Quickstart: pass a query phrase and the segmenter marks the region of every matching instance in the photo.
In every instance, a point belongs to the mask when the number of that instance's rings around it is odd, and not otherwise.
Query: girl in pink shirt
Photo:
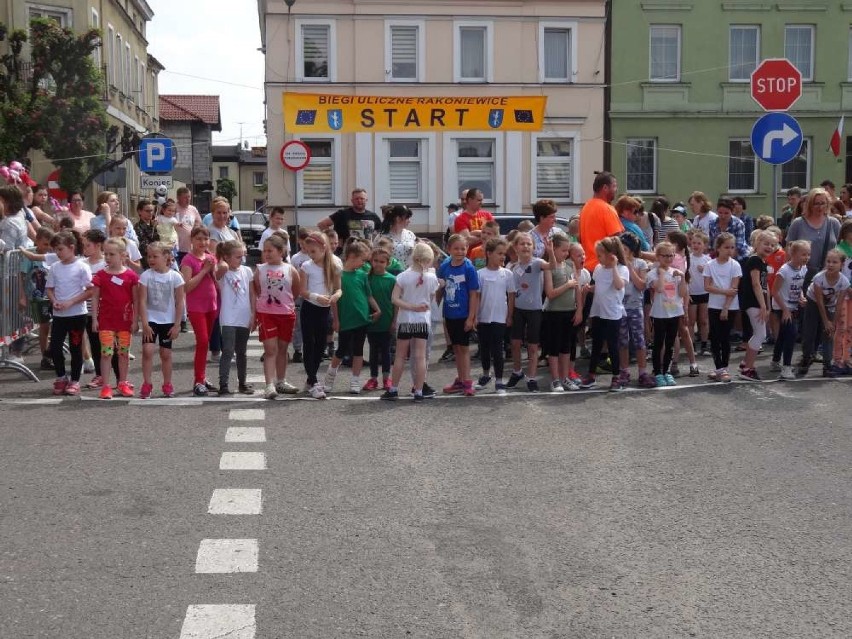
[[[185,282],[187,315],[194,331],[196,340],[194,359],[194,383],[193,394],[197,396],[206,396],[209,389],[215,388],[206,378],[207,351],[214,323],[218,314],[218,297],[215,276],[216,259],[208,251],[210,236],[206,227],[195,227],[191,233],[191,250],[184,257],[181,263],[181,274]]]

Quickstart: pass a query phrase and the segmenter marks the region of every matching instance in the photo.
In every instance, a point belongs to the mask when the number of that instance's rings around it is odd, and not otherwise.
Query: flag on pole
[[[830,143],[830,148],[835,157],[839,157],[841,150],[841,139],[843,134],[844,116],[841,116],[840,120],[835,131],[833,133]]]

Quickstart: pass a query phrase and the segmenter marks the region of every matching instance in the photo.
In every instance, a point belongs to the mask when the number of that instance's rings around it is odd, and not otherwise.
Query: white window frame
[[[132,100],[133,96],[132,69],[132,52],[130,42],[125,42],[124,73],[125,95]]]
[[[505,180],[506,164],[504,151],[505,143],[505,136],[503,132],[492,133],[484,132],[455,132],[445,133],[443,139],[443,163],[444,199],[448,202],[457,202],[460,194],[456,191],[458,183],[457,159],[457,140],[466,139],[489,139],[494,141],[494,185],[493,200],[489,200],[483,203],[483,208],[494,209],[505,206],[506,201],[505,192]]]
[[[422,82],[425,78],[425,21],[421,20],[385,20],[385,73],[386,81],[391,82]],[[416,76],[413,78],[397,78],[393,76],[392,31],[393,27],[413,27],[417,29],[416,48],[416,65],[417,63]]]
[[[848,46],[848,62],[847,79],[852,82],[852,28],[850,28],[848,34],[847,42]]]
[[[266,171],[252,171],[252,186],[255,188],[261,187],[266,181]],[[258,176],[260,176],[261,180],[259,183],[257,180]]]
[[[578,178],[579,154],[579,146],[580,135],[579,131],[552,131],[544,133],[533,133],[530,137],[530,186],[531,200],[535,201],[542,198],[538,194],[537,171],[538,160],[537,151],[537,144],[540,139],[558,139],[571,141],[571,200],[554,200],[560,204],[570,204],[578,201],[580,185]]]
[[[578,48],[577,43],[578,37],[578,26],[576,21],[541,21],[539,24],[538,37],[539,83],[572,83],[576,81],[576,76],[578,72],[577,63]],[[563,79],[559,78],[548,78],[544,75],[546,70],[544,45],[545,35],[545,31],[550,29],[569,30],[569,43],[567,67],[568,77]]]
[[[102,58],[103,38],[101,35],[101,41],[99,46],[95,47],[92,53],[93,61],[96,68],[99,72],[102,71]],[[100,31],[100,16],[98,11],[92,6],[90,16],[90,25],[91,27]]]
[[[492,83],[494,79],[494,65],[493,22],[478,20],[462,20],[453,22],[453,65],[454,83]],[[485,50],[484,54],[485,72],[485,78],[462,78],[461,73],[461,29],[466,27],[485,28]]]
[[[65,28],[73,29],[73,9],[51,5],[27,3],[27,30],[29,30],[29,21],[34,17],[58,17],[60,26]],[[49,14],[46,16],[33,16],[33,13]]]
[[[657,193],[658,173],[659,166],[658,163],[658,139],[654,137],[633,137],[631,138],[626,138],[625,155],[625,166],[624,170],[625,182],[625,188],[629,193],[646,194]],[[653,142],[653,164],[652,185],[652,189],[633,189],[629,187],[628,156],[630,147],[640,142]]]
[[[802,82],[812,82],[814,78],[815,50],[815,26],[808,24],[785,24],[784,29],[784,46],[785,58],[786,56],[786,52],[788,29],[804,29],[810,31],[810,58],[809,62],[810,74],[806,76],[806,74],[802,72]]]
[[[325,19],[298,19],[295,26],[296,32],[296,48],[295,52],[296,64],[296,81],[300,82],[321,83],[332,83],[337,81],[337,50],[336,21]],[[329,26],[328,73],[328,78],[313,78],[304,76],[304,49],[303,26]]]
[[[649,26],[649,81],[656,83],[677,83],[681,82],[682,64],[682,25],[678,24],[653,24]],[[674,78],[653,78],[652,71],[653,64],[651,47],[652,33],[655,28],[675,28],[677,31],[677,70]]]
[[[310,206],[325,207],[336,206],[341,202],[342,186],[342,161],[341,154],[342,150],[340,134],[312,134],[293,138],[304,141],[323,141],[330,140],[332,143],[332,157],[330,163],[332,167],[332,202],[323,202],[305,201],[304,197],[303,178],[303,171],[296,172],[296,181],[297,191],[296,196],[298,205],[303,206]],[[311,162],[315,161],[312,157]]]
[[[117,86],[115,71],[115,31],[114,26],[108,23],[107,26],[107,34],[108,38],[107,47],[107,51],[108,81],[111,86]]]
[[[727,193],[734,194],[738,194],[757,193],[759,186],[759,159],[753,148],[753,153],[754,181],[751,189],[731,189],[731,184],[730,163],[731,159],[730,152],[730,144],[733,142],[750,142],[750,138],[728,138],[728,165],[726,168],[726,179]]]
[[[391,202],[390,174],[389,165],[391,161],[390,152],[390,141],[398,139],[413,139],[420,141],[420,163],[421,177],[420,195],[421,201],[417,203],[404,203],[428,206],[432,203],[431,188],[434,180],[430,177],[436,175],[435,159],[436,137],[434,133],[384,133],[376,135],[375,145],[376,165],[378,169],[377,178],[375,200],[379,202]]]
[[[145,64],[140,61],[139,69],[140,71],[139,99],[138,104],[143,110],[147,111],[150,105],[149,105],[147,97],[147,68]]]
[[[124,92],[125,89],[124,84],[124,53],[123,38],[120,33],[116,32],[115,40],[116,44],[115,48],[116,50],[116,63],[115,85],[120,91]]]
[[[760,25],[744,24],[732,24],[729,28],[729,41],[728,54],[729,72],[728,76],[730,82],[738,82],[746,83],[750,82],[750,76],[745,78],[736,78],[732,77],[733,68],[732,43],[732,37],[734,29],[743,30],[755,31],[756,35],[755,41],[756,45],[755,52],[755,67],[760,63],[761,57],[760,51],[761,43],[761,32]]]
[[[813,151],[814,149],[812,137],[804,137],[803,144],[807,144],[805,180],[805,184],[796,184],[791,186],[797,186],[805,190],[808,190],[812,181],[813,159]],[[786,194],[786,190],[783,185],[784,170],[784,165],[781,165],[781,170],[779,179],[781,187],[780,194]]]

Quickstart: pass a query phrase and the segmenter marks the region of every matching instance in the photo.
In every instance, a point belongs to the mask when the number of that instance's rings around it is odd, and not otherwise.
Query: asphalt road
[[[847,381],[804,381],[792,383],[713,385],[645,392],[435,399],[420,405],[356,398],[350,401],[202,402],[136,403],[66,400],[57,405],[40,405],[25,397],[0,400],[0,637],[160,638],[409,637],[849,637],[852,633],[850,593],[852,496],[852,402]],[[256,539],[257,571],[198,575],[196,561],[205,540]],[[192,632],[189,607],[207,604],[254,605],[254,626]],[[207,514],[214,489],[261,489],[263,509],[258,515]],[[219,470],[222,452],[264,453],[266,470]],[[266,442],[225,442],[229,426],[262,427]],[[260,409],[255,421],[235,421],[231,409]]]

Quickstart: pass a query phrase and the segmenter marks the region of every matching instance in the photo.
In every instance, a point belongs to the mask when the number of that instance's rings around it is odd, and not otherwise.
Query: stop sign
[[[48,192],[50,196],[59,200],[67,200],[68,194],[63,190],[59,186],[60,173],[61,169],[56,169],[48,175],[47,180]]]
[[[778,59],[767,59],[761,62],[751,74],[751,96],[765,111],[787,111],[798,99],[802,93],[802,79],[800,71],[787,59],[780,58]]]

